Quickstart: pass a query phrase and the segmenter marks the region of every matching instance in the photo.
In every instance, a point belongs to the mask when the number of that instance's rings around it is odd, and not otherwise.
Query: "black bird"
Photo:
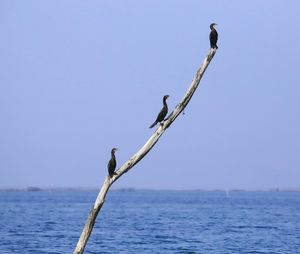
[[[169,95],[165,95],[163,98],[163,107],[159,113],[156,120],[155,121],[149,128],[153,128],[156,124],[162,122],[167,114],[168,112],[168,107],[166,101],[169,97]]]
[[[209,36],[210,42],[210,44],[211,48],[215,49],[214,48],[218,49],[217,42],[218,38],[218,34],[214,26],[218,25],[216,23],[212,23],[210,26],[211,31]]]
[[[115,151],[119,150],[117,148],[113,148],[111,151],[111,158],[108,163],[108,172],[110,177],[111,177],[115,174],[117,174],[114,172],[116,168],[116,162]]]

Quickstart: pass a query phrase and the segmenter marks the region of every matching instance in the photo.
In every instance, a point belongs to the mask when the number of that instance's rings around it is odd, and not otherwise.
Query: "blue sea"
[[[105,204],[99,214],[89,241],[84,253],[149,253],[153,254],[158,253],[223,253],[266,253],[279,254],[288,253],[295,254],[300,253],[300,192],[259,192],[231,191],[228,196],[224,191],[110,191],[107,196]],[[51,253],[72,253],[75,247],[84,225],[88,214],[97,195],[97,191],[71,191],[9,192],[1,191],[0,196],[0,254],[21,253],[34,253],[38,254]]]

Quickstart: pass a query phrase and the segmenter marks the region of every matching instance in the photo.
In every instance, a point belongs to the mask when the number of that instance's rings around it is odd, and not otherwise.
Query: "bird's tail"
[[[149,128],[153,128],[157,123],[158,122],[154,122]]]

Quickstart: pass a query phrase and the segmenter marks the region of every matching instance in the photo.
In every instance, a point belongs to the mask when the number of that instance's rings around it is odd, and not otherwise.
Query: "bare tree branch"
[[[89,214],[85,225],[73,254],[82,254],[86,245],[93,228],[96,218],[101,208],[105,201],[106,194],[111,186],[116,180],[133,167],[149,152],[159,139],[167,128],[172,124],[179,115],[185,108],[189,102],[198,86],[201,79],[204,73],[215,54],[217,49],[210,49],[210,50],[204,61],[201,66],[198,70],[191,84],[186,93],[179,104],[175,108],[164,122],[157,129],[148,140],[145,145],[116,171],[116,174],[111,177],[107,176],[100,191],[94,204]]]

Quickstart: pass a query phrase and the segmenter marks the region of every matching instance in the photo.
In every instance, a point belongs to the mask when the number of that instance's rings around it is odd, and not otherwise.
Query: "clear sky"
[[[84,1],[80,0],[46,1],[24,1],[2,0],[0,4],[0,168],[0,187],[23,187],[30,186],[53,187],[100,187],[107,173],[107,165],[112,147],[119,147],[117,154],[118,167],[130,157],[147,141],[154,130],[147,128],[155,119],[162,106],[162,96],[169,93],[169,110],[173,109],[183,96],[209,49],[209,23],[217,23],[219,49],[186,110],[171,126],[148,155],[135,167],[115,183],[114,188],[126,187],[168,189],[195,189],[234,188],[257,189],[280,188],[300,188],[300,65],[300,26],[300,1],[198,1],[137,1]]]

